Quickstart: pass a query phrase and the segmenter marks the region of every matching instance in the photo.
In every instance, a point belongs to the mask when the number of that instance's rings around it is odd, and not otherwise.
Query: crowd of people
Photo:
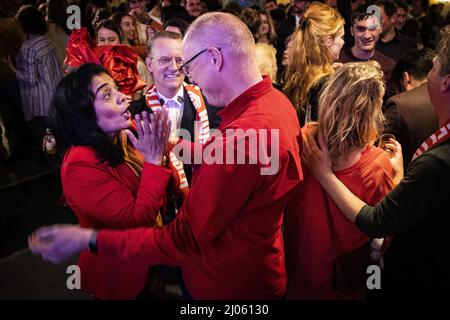
[[[0,9],[0,89],[6,102],[0,114],[2,141],[0,156],[7,159],[19,156],[26,142],[59,159],[64,199],[79,220],[79,226],[56,225],[38,229],[29,237],[29,249],[51,262],[60,262],[80,252],[82,290],[100,299],[166,299],[167,270],[175,270],[184,299],[353,299],[406,297],[448,297],[450,261],[445,252],[450,221],[450,196],[447,184],[450,173],[450,35],[449,16],[443,16],[443,5],[430,5],[427,1],[353,0],[277,2],[273,0],[259,1],[222,2],[211,0],[13,1]],[[375,293],[366,287],[368,265],[380,266],[383,288]],[[81,8],[81,29],[68,30],[66,8],[74,3]],[[226,161],[210,161],[226,154]]]

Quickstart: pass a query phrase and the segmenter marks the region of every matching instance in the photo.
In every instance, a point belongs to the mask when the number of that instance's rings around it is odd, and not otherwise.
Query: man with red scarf
[[[182,63],[182,36],[173,32],[165,31],[158,31],[149,43],[146,64],[154,79],[154,83],[140,99],[131,103],[130,110],[133,115],[145,111],[153,112],[158,110],[163,106],[167,106],[169,113],[169,117],[171,121],[171,135],[176,138],[178,134],[176,129],[183,129],[188,131],[193,143],[195,135],[199,135],[200,141],[204,143],[209,137],[209,128],[217,128],[220,120],[216,115],[218,109],[208,104],[208,103],[201,93],[199,87],[183,82],[186,76],[179,69]],[[180,188],[186,191],[191,181],[192,173],[192,169],[190,165],[183,165],[182,161],[177,161],[176,166],[180,165],[184,168],[178,170]],[[203,130],[194,131],[196,121],[203,125],[198,128]],[[169,210],[169,220],[173,219],[172,210]]]

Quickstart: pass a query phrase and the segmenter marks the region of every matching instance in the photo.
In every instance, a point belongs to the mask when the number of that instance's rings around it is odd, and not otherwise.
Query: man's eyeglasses
[[[207,48],[202,50],[196,54],[194,56],[179,67],[179,70],[185,74],[185,75],[189,77],[189,64],[199,56],[203,53],[207,51],[209,49]],[[215,48],[219,51],[221,51],[221,48]]]
[[[176,57],[163,56],[159,57],[150,57],[158,62],[161,67],[169,66],[168,65],[172,64],[172,62],[174,59],[177,66],[182,66],[183,62],[182,58],[180,57]]]

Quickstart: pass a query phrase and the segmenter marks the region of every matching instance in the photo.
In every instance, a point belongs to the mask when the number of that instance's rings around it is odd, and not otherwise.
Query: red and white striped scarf
[[[192,103],[196,111],[196,123],[201,124],[198,126],[194,126],[195,128],[194,138],[198,137],[198,142],[204,145],[210,136],[208,115],[205,102],[198,86],[182,83],[187,92],[190,100]],[[189,189],[189,185],[184,170],[183,162],[177,158],[173,152],[169,152],[170,165],[177,173],[177,177],[179,181],[179,188],[185,195]],[[160,99],[157,93],[156,88],[153,84],[149,89],[145,95],[145,100],[148,107],[154,111],[160,110],[162,107],[160,103]]]
[[[435,146],[450,138],[450,120],[446,120],[448,121],[439,129],[434,133],[424,142],[422,144],[417,150],[414,155],[412,161],[413,161],[423,153]]]

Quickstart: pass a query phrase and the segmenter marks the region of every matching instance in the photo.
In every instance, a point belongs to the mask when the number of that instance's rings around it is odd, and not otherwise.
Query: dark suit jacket
[[[404,163],[405,170],[406,169],[418,147],[432,134],[439,129],[438,124],[438,118],[430,100],[426,83],[410,91],[401,93],[392,97],[388,100],[383,108],[383,112],[388,121],[385,133],[393,134],[402,146]]]
[[[184,105],[183,114],[180,127],[184,129],[189,131],[193,140],[194,138],[194,123],[196,119],[196,111],[192,103],[186,90],[184,90]],[[213,106],[209,105],[205,97],[204,98],[207,110],[209,123],[210,128],[217,128],[220,123],[220,118],[217,114],[219,109]],[[133,116],[145,110],[152,113],[152,109],[148,108],[145,102],[145,96],[142,96],[141,98],[131,103],[129,109]],[[192,169],[190,165],[185,165],[184,168],[189,185],[190,184],[192,175]]]

